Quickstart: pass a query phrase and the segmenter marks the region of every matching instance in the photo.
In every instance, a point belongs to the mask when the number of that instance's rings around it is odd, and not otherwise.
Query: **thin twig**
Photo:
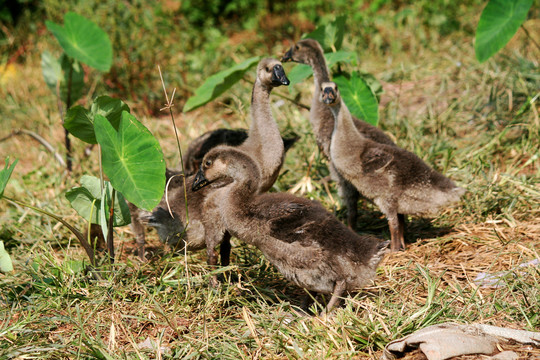
[[[168,196],[168,188],[170,183],[174,177],[179,176],[177,173],[176,175],[174,175],[170,178],[169,179],[166,184],[165,191],[165,198],[167,206],[169,213],[170,214],[173,219],[174,217],[173,213],[170,207]],[[183,174],[180,175],[184,176]]]
[[[64,160],[61,156],[51,144],[42,137],[36,133],[32,131],[23,129],[14,130],[14,131],[6,137],[0,139],[0,143],[12,137],[17,135],[24,134],[29,136],[33,138],[45,147],[48,151],[52,153],[61,166],[66,167],[66,164]]]
[[[534,45],[540,50],[540,46],[536,41],[530,34],[529,32],[525,27],[523,23],[521,26],[525,32],[527,37],[531,40]]]
[[[273,92],[275,95],[291,102],[296,105],[309,111],[310,111],[310,106],[303,104],[294,99],[287,96],[283,94],[281,94],[277,92]],[[245,77],[242,79],[244,80],[252,85],[254,85],[254,82],[249,79]]]
[[[185,172],[182,153],[177,130],[174,117],[172,110],[174,97],[177,88],[174,88],[172,95],[170,100],[169,100],[163,78],[161,70],[159,64],[158,69],[160,76],[163,88],[167,103],[166,103],[164,108],[160,109],[160,111],[167,110],[168,108],[171,118],[172,122],[180,158],[182,173],[186,173]],[[185,229],[189,225],[189,221],[188,206],[187,197],[186,180],[184,175],[183,179],[184,193],[185,202],[186,218]]]

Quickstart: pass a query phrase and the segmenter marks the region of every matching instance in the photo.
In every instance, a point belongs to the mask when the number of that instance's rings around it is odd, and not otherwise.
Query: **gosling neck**
[[[359,136],[363,138],[363,135],[359,132],[354,124],[351,113],[345,104],[342,99],[339,99],[339,103],[332,107],[329,107],[332,114],[335,118],[334,127],[334,135],[338,134],[342,138],[350,138],[352,142],[353,140]]]
[[[329,72],[323,53],[319,48],[311,59],[310,57],[309,64],[312,68],[314,73],[314,86],[315,86],[310,113],[310,121],[318,144],[329,159],[330,155],[330,150],[329,150],[333,128],[334,128],[334,119],[330,110],[327,106],[319,101],[320,95],[320,87],[322,83],[330,81]]]
[[[261,168],[262,175],[261,180],[266,183],[270,177],[274,177],[274,173],[279,170],[284,154],[284,148],[282,139],[277,124],[272,115],[270,103],[270,93],[273,87],[264,84],[257,78],[252,91],[251,114],[252,121],[250,126],[248,138],[244,144],[254,152],[253,156],[261,162],[258,164]],[[265,187],[267,184],[261,184]]]

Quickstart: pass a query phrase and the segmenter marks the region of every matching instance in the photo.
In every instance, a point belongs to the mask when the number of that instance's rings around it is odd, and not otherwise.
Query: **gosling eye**
[[[295,50],[299,50],[299,46],[297,45],[295,45]]]
[[[266,71],[269,72],[271,71],[269,67],[266,67]]]
[[[207,167],[210,167],[212,164],[212,160],[208,160],[205,162],[205,166]]]

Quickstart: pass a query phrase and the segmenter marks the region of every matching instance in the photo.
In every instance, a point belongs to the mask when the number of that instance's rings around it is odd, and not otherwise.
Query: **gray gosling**
[[[360,195],[355,187],[340,174],[335,168],[330,156],[330,146],[334,125],[334,119],[329,109],[319,101],[321,83],[330,81],[329,72],[324,56],[323,49],[317,41],[312,39],[304,39],[296,43],[286,52],[281,61],[292,61],[308,65],[312,67],[314,74],[314,93],[310,110],[310,115],[309,119],[318,144],[329,161],[329,169],[333,180],[337,182],[339,195],[342,198],[347,209],[347,221],[350,228],[355,229],[357,216],[357,205]],[[358,131],[367,138],[379,143],[395,146],[392,140],[380,129],[354,117],[353,120],[354,124]]]
[[[180,176],[168,185],[168,196],[164,197],[154,211],[143,218],[149,225],[155,227],[161,240],[173,245],[186,240],[188,250],[197,250],[207,248],[208,264],[217,265],[217,253],[215,249],[220,244],[221,265],[228,265],[230,253],[230,233],[214,230],[214,225],[204,220],[208,217],[202,203],[206,201],[206,191],[194,193],[192,190],[193,176],[187,176],[186,181],[186,187],[189,221],[189,226],[185,226],[188,220],[186,214],[183,181]],[[259,189],[261,191],[266,191],[272,186],[282,165],[284,156],[284,144],[275,121],[272,117],[269,98],[271,90],[275,87],[289,84],[282,65],[278,60],[267,58],[260,61],[257,70],[257,78],[254,85],[252,96],[252,121],[247,139],[239,146],[244,150],[252,152],[257,160],[265,170]],[[173,216],[169,212],[169,206]]]
[[[266,258],[282,273],[285,278],[298,286],[311,291],[332,295],[326,310],[331,311],[345,291],[356,291],[371,283],[376,274],[376,268],[383,256],[390,241],[382,242],[371,236],[361,236],[349,229],[330,213],[318,202],[295,196],[288,193],[259,193],[258,188],[262,172],[256,161],[249,155],[238,148],[219,146],[208,152],[197,175],[193,184],[194,191],[210,186],[208,197],[216,193],[221,201],[213,204],[216,216],[212,216],[212,222],[226,230],[239,239],[260,249]]]
[[[431,216],[435,214],[441,209],[459,201],[466,190],[457,186],[454,182],[433,169],[413,153],[395,146],[390,146],[372,141],[358,131],[353,122],[351,114],[342,99],[336,84],[332,82],[321,83],[320,94],[320,101],[328,106],[336,119],[330,148],[330,155],[338,171],[357,188],[360,193],[375,203],[385,215],[388,221],[391,235],[391,251],[405,250],[404,236],[405,214],[421,216]]]

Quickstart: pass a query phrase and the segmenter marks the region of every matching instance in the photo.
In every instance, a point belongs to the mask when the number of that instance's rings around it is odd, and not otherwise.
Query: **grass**
[[[407,252],[389,255],[381,265],[375,284],[350,298],[330,318],[298,317],[290,308],[299,303],[304,291],[286,283],[256,249],[235,240],[230,268],[216,270],[206,265],[204,253],[173,253],[163,248],[154,232],[148,235],[153,258],[142,265],[133,253],[134,239],[128,228],[117,228],[116,242],[118,261],[113,265],[102,263],[99,281],[83,270],[86,260],[83,249],[62,226],[25,209],[0,200],[0,236],[15,262],[15,272],[0,275],[0,358],[38,359],[140,359],[151,358],[214,359],[379,358],[386,343],[430,325],[444,322],[481,323],[535,331],[540,330],[540,274],[537,266],[518,267],[539,257],[540,221],[540,169],[538,155],[540,124],[538,113],[538,55],[521,32],[502,53],[483,65],[475,62],[470,34],[457,32],[444,37],[429,36],[420,42],[415,24],[395,24],[388,20],[379,34],[393,45],[386,50],[364,48],[361,68],[377,75],[386,91],[381,100],[381,127],[399,143],[469,190],[461,203],[431,220],[410,218]],[[0,153],[21,159],[5,193],[59,214],[80,227],[85,226],[62,195],[84,174],[97,174],[96,151],[84,156],[84,145],[74,140],[75,172],[67,175],[49,152],[29,138],[19,136],[0,142]],[[55,99],[43,83],[37,53],[18,65],[11,81],[0,86],[1,139],[17,128],[32,129],[61,150],[62,134]],[[294,132],[302,138],[289,153],[275,189],[285,192],[301,182],[304,196],[317,199],[343,219],[344,215],[334,184],[328,181],[327,163],[316,148],[306,112],[287,102],[276,101],[275,116],[284,134]],[[175,113],[184,150],[191,139],[211,128],[248,126],[250,84],[244,83],[220,100],[188,114]],[[169,166],[179,161],[168,116],[140,119],[161,141]],[[359,226],[362,231],[390,238],[383,215],[370,204],[359,203]],[[492,286],[480,286],[475,280],[481,273],[500,274],[500,282]],[[291,91],[302,95],[301,102],[310,103],[311,80]],[[208,288],[208,278],[217,271],[223,276],[219,289]],[[539,348],[519,348],[522,357],[539,356]],[[346,47],[357,48],[353,31],[346,41]],[[163,347],[163,353],[150,346],[141,346],[145,341]],[[285,48],[276,44],[273,55],[280,55]],[[501,347],[515,349],[511,343]]]

